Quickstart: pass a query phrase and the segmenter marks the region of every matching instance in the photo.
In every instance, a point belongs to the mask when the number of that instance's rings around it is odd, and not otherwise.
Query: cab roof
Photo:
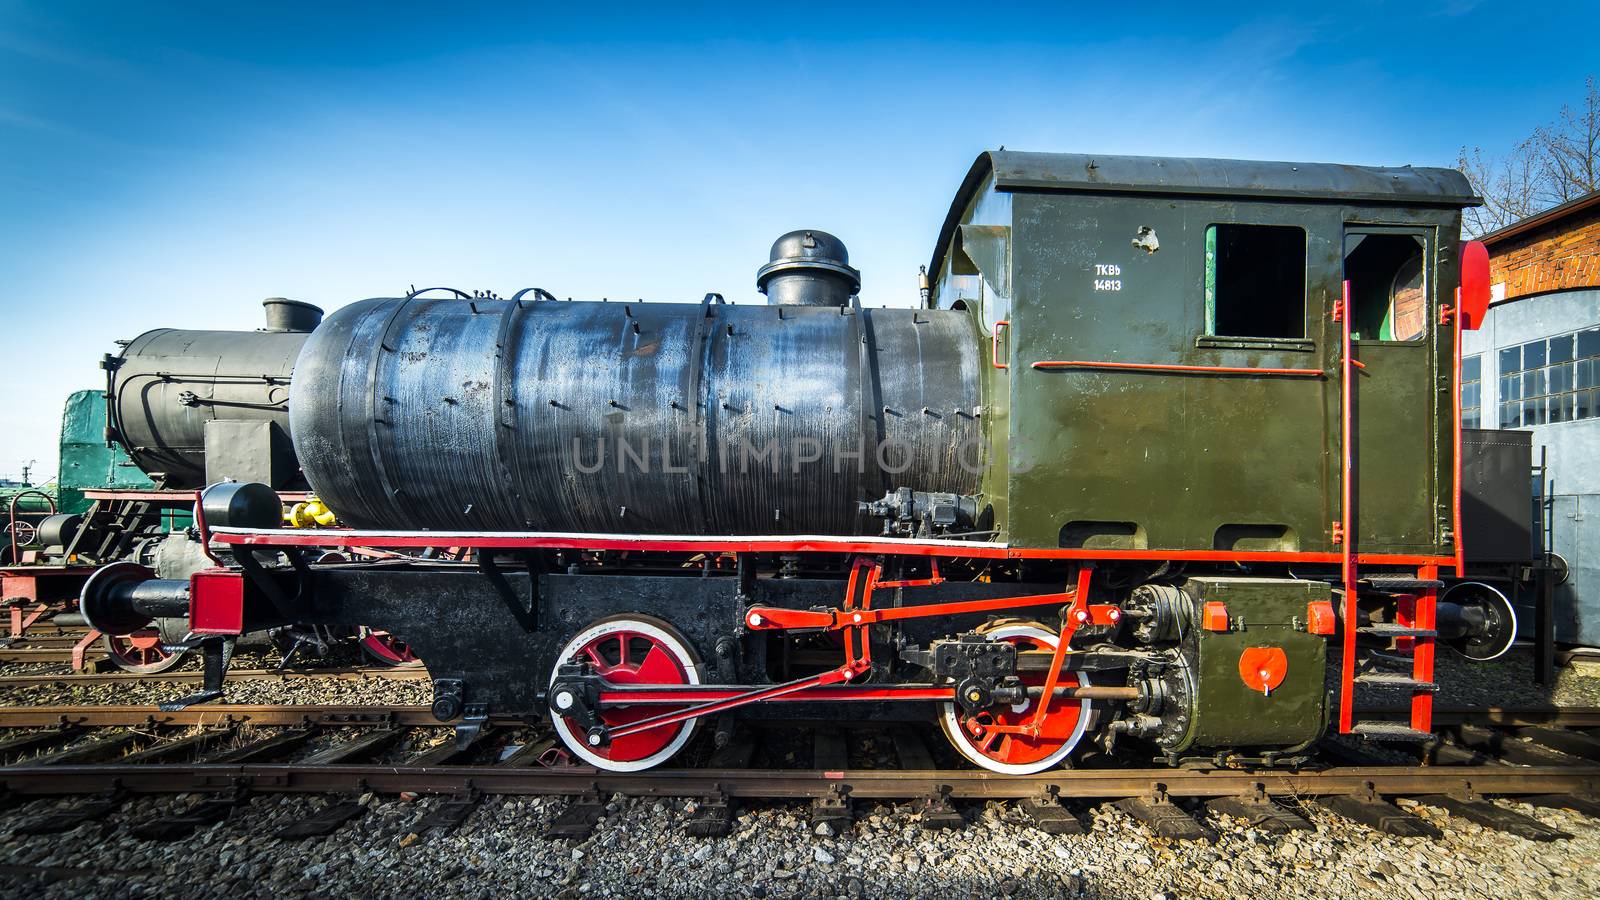
[[[1205,197],[1389,206],[1458,208],[1482,204],[1461,172],[1449,168],[1380,167],[1317,163],[1007,151],[1003,149],[980,153],[958,191],[942,227],[929,271],[936,273],[962,215],[992,172],[997,190],[1009,192],[1046,192]]]

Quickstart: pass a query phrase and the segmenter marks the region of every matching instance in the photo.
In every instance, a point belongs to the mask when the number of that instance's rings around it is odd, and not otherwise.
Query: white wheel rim
[[[683,669],[689,684],[696,685],[701,683],[700,673],[688,648],[674,635],[660,627],[637,619],[614,619],[593,625],[573,637],[562,649],[557,658],[556,669],[551,672],[550,686],[554,684],[561,664],[571,658],[580,648],[601,637],[623,631],[645,635],[654,640],[676,660]],[[628,772],[645,770],[664,762],[682,749],[694,732],[699,719],[691,719],[681,724],[680,734],[660,751],[638,760],[628,761],[612,760],[594,752],[585,742],[584,736],[574,731],[565,717],[552,714],[551,718],[554,729],[568,750],[591,765],[609,771]]]
[[[1491,585],[1480,582],[1461,582],[1451,586],[1438,598],[1442,601],[1450,599],[1451,594],[1467,588],[1479,588],[1485,590],[1496,599],[1501,612],[1509,618],[1509,637],[1493,654],[1485,656],[1471,656],[1456,650],[1458,655],[1474,662],[1488,662],[1499,658],[1507,653],[1515,643],[1519,630],[1519,623],[1515,607],[1503,592]]]
[[[1086,729],[1091,716],[1091,704],[1089,700],[1081,700],[1081,711],[1072,735],[1057,751],[1037,761],[1024,764],[1002,763],[976,751],[965,738],[958,717],[958,705],[952,701],[944,703],[940,723],[953,747],[965,758],[976,765],[1001,774],[1018,775],[1036,774],[1058,765],[1074,751]],[[1054,650],[1058,643],[1058,636],[1044,629],[1029,625],[1009,625],[983,633],[986,639],[994,641],[1016,638],[1029,638],[1047,645],[1048,649]],[[1085,672],[1076,672],[1081,684],[1090,684]]]

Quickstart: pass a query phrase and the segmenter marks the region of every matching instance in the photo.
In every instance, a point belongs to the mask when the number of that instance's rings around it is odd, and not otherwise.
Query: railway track
[[[230,669],[227,675],[228,682],[257,681],[342,680],[362,681],[367,680],[408,681],[428,680],[426,669],[374,666],[303,669]],[[5,676],[0,674],[0,687],[22,687],[47,684],[91,684],[139,682],[197,683],[203,681],[203,673],[197,669],[148,675],[121,671],[101,672],[69,672]]]
[[[54,645],[53,641],[51,645],[41,645],[35,644],[21,645],[0,649],[0,663],[71,663],[74,657],[74,647],[70,644]],[[102,650],[95,648],[87,648],[84,653],[85,662],[92,663],[107,656]]]
[[[395,752],[409,732],[445,729],[424,707],[389,708],[231,705],[164,712],[149,706],[0,708],[0,728],[14,731],[0,745],[0,804],[47,796],[95,796],[80,807],[87,813],[138,794],[196,793],[210,796],[195,805],[209,813],[175,817],[189,823],[262,794],[320,794],[330,796],[329,818],[303,824],[310,832],[338,827],[338,815],[356,816],[348,797],[369,793],[443,796],[460,821],[486,795],[546,795],[570,797],[569,809],[552,827],[552,837],[581,837],[594,827],[611,795],[699,798],[699,811],[687,827],[698,835],[725,834],[736,802],[811,800],[813,820],[847,825],[857,800],[915,800],[927,827],[961,827],[957,801],[1014,801],[1041,829],[1061,833],[1083,828],[1072,807],[1111,801],[1168,837],[1204,839],[1210,832],[1186,807],[1239,815],[1272,829],[1306,827],[1297,807],[1308,802],[1393,834],[1427,834],[1433,826],[1390,802],[1401,796],[1538,840],[1561,834],[1486,797],[1506,797],[1600,816],[1600,741],[1588,729],[1600,721],[1600,708],[1456,710],[1445,713],[1457,723],[1439,744],[1454,750],[1425,765],[1334,765],[1334,755],[1296,771],[1212,766],[1145,768],[1107,764],[1019,777],[938,766],[927,744],[910,728],[887,727],[899,768],[852,767],[838,730],[817,730],[813,754],[803,767],[752,766],[753,739],[729,739],[700,766],[619,774],[571,764],[551,737],[517,720],[490,722],[483,739],[462,750],[449,740]]]
[[[398,725],[445,727],[425,705],[371,706],[294,704],[290,705],[206,704],[168,712],[151,705],[79,705],[0,708],[0,729],[39,727],[73,724],[98,727],[187,726],[249,723],[259,725],[283,726],[311,723],[340,724],[391,722]],[[1467,724],[1504,727],[1600,728],[1600,707],[1539,707],[1439,708],[1434,717],[1440,726]],[[426,679],[425,670],[376,669],[306,670],[299,675],[258,670],[271,678],[296,677]],[[520,718],[491,716],[487,723],[500,727],[514,727],[524,724]],[[1368,715],[1408,716],[1406,708],[1364,710]],[[169,680],[173,673],[157,676],[133,676],[137,679]],[[104,673],[108,679],[123,673]],[[57,676],[21,676],[49,679]]]

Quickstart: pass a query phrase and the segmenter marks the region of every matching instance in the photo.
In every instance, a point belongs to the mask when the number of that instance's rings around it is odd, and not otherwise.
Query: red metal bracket
[[[1076,587],[1072,594],[1072,604],[1064,616],[1049,670],[1034,716],[1026,722],[1013,726],[996,723],[989,727],[989,731],[995,733],[1020,733],[1034,738],[1040,734],[1044,720],[1059,683],[1061,669],[1073,636],[1081,625],[1090,619],[1088,599],[1093,567],[1086,565],[1079,569]]]
[[[10,606],[10,637],[15,638],[20,637],[47,612],[50,607],[48,603],[40,603],[24,616],[23,604],[14,604]]]
[[[1312,634],[1324,636],[1330,636],[1337,633],[1337,620],[1331,601],[1313,601],[1308,603],[1307,614],[1307,631]]]
[[[75,644],[72,650],[71,667],[74,672],[86,670],[86,654],[90,645],[100,640],[103,636],[101,632],[91,628],[89,632]]]
[[[890,589],[911,587],[932,586],[944,583],[945,580],[940,573],[938,562],[937,558],[930,558],[931,572],[930,577],[923,579],[913,579],[876,582],[876,587]]]
[[[193,523],[201,551],[216,567],[223,567],[224,563],[212,550],[210,546],[211,536],[203,510],[203,490],[197,490],[192,493],[194,497],[193,514]]]
[[[1075,600],[1072,592],[995,598],[876,609],[797,610],[760,606],[748,608],[745,618],[746,627],[752,630],[774,630],[807,629],[838,630],[912,619],[1006,610],[1017,608],[1067,604]],[[1121,612],[1114,607],[1087,607],[1084,613],[1100,624],[1114,624]]]

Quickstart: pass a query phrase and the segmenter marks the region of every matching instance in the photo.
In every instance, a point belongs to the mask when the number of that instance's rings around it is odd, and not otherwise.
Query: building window
[[[1481,428],[1481,354],[1462,358],[1461,369],[1461,404],[1462,426],[1466,428]]]
[[[1600,417],[1600,327],[1505,348],[1499,350],[1499,423],[1502,428],[1526,427]],[[1463,406],[1465,410],[1465,370],[1463,376]]]
[[[1305,291],[1306,265],[1306,231],[1297,227],[1257,225],[1221,224],[1208,226],[1206,233],[1205,306],[1207,336],[1302,339],[1306,336]]]

